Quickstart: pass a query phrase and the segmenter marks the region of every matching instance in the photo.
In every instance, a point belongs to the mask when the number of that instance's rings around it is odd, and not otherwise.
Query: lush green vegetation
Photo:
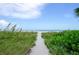
[[[72,55],[79,55],[79,30],[67,30],[69,31],[57,32],[53,32],[43,33],[43,35],[42,35],[45,40],[45,43],[49,49],[49,50],[51,54],[60,55],[69,55],[67,54]]]
[[[20,54],[18,55],[23,54],[27,54],[30,48],[34,45],[36,38],[36,33],[32,32],[24,32],[20,30],[21,31],[15,31],[15,26],[14,26],[9,30],[11,31],[6,30],[0,31],[0,54],[3,55],[15,55]],[[8,25],[7,30],[9,26],[10,25]]]

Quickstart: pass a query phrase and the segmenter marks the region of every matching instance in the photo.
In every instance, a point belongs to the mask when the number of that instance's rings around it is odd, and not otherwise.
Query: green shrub
[[[49,49],[50,52],[51,50],[51,54],[79,54],[79,30],[70,30],[61,32],[56,32],[52,33],[54,32],[50,33],[43,33],[43,38],[45,39],[45,43]]]

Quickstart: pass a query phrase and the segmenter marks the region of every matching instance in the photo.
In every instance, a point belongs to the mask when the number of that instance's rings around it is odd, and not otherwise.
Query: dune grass
[[[56,55],[79,55],[79,30],[66,30],[68,31],[58,32],[53,32],[43,33],[42,37],[45,39],[45,43],[47,46],[51,54]]]
[[[30,32],[10,32],[4,31],[0,31],[0,54],[6,55],[7,53],[7,55],[12,54],[10,55],[21,54],[26,54],[30,48],[34,45],[36,38],[36,33]]]
[[[11,23],[7,25],[6,28],[0,30],[0,55],[22,55],[23,53],[23,55],[28,53],[28,52],[33,45],[35,44],[36,36],[36,32],[25,32],[21,29],[23,28],[18,29],[17,31],[16,26],[17,25],[12,25]]]

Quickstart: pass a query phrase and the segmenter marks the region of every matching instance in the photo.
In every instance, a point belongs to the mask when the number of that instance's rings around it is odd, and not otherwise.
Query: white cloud
[[[1,3],[0,6],[0,14],[1,16],[5,16],[17,18],[21,18],[24,19],[22,18],[26,19],[35,18],[40,16],[41,14],[41,10],[44,5],[45,4],[37,3],[25,3],[27,4],[23,3]]]
[[[8,22],[3,19],[0,20],[0,25],[3,26],[5,26],[9,24],[9,22]]]

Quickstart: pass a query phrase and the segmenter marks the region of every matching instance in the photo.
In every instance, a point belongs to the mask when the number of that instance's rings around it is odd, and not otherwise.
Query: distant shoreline
[[[66,30],[25,30],[28,32],[61,32]]]

